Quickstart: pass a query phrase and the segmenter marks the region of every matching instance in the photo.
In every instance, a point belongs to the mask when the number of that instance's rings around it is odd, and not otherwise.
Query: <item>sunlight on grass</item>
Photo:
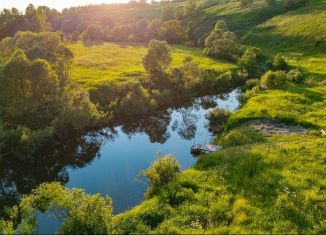
[[[106,43],[95,45],[87,46],[80,43],[76,43],[67,45],[73,52],[75,56],[74,63],[71,74],[72,81],[82,84],[86,88],[91,88],[95,87],[103,82],[114,81],[138,80],[144,78],[146,74],[142,63],[142,59],[147,52],[146,46],[142,44],[122,44]],[[204,69],[227,70],[236,66],[224,61],[215,60],[202,55],[202,49],[196,48],[191,48],[184,46],[172,46],[172,53],[173,61],[172,66],[176,67],[181,65],[185,57],[190,56]]]

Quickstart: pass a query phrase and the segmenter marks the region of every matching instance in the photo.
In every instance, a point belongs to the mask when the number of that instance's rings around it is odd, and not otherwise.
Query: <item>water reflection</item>
[[[209,110],[217,105],[230,106],[231,111],[237,107],[236,92],[232,92],[230,97],[226,96],[210,96],[198,98],[157,112],[137,117],[125,119],[121,118],[114,126],[80,137],[70,137],[66,139],[53,140],[45,145],[32,156],[7,156],[0,159],[0,206],[2,216],[5,206],[11,206],[18,203],[21,195],[28,193],[39,184],[45,182],[58,181],[70,187],[80,187],[91,193],[109,194],[113,199],[116,211],[120,212],[140,202],[143,198],[143,194],[146,189],[146,185],[139,185],[134,182],[135,177],[141,169],[145,169],[155,158],[155,153],[159,150],[163,150],[167,153],[176,152],[179,160],[183,168],[190,167],[195,160],[190,157],[190,147],[193,143],[192,140],[196,138],[202,138],[202,141],[206,141],[207,132],[205,115]],[[220,98],[226,99],[223,102]]]

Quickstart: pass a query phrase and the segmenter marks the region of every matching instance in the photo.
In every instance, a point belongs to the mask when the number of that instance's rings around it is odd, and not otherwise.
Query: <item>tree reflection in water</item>
[[[197,128],[198,116],[197,112],[200,108],[207,109],[216,107],[217,103],[217,98],[226,98],[219,96],[208,96],[199,98],[153,113],[144,114],[143,116],[125,119],[121,118],[112,127],[108,127],[100,131],[96,131],[81,137],[71,137],[64,139],[54,140],[46,144],[31,156],[14,156],[10,155],[0,158],[0,216],[4,216],[4,210],[5,206],[11,206],[18,203],[21,195],[30,193],[36,186],[44,182],[58,181],[65,185],[69,180],[69,176],[67,170],[68,167],[73,169],[82,168],[89,164],[96,158],[104,141],[113,141],[117,136],[117,127],[121,127],[121,130],[130,137],[138,133],[143,133],[147,134],[151,142],[163,144],[169,139],[171,135],[170,131],[176,132],[182,139],[189,140],[194,139]],[[172,115],[180,115],[177,118],[173,117],[173,123],[171,123]]]

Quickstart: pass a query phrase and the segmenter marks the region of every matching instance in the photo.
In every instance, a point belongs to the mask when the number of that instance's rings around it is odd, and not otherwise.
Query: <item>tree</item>
[[[199,64],[193,61],[191,57],[186,57],[183,62],[183,65],[178,68],[174,68],[171,75],[171,81],[174,87],[174,89],[184,94],[196,88],[196,86],[200,84],[202,81],[201,70],[200,72]]]
[[[25,16],[27,20],[29,27],[29,29],[33,32],[38,32],[49,31],[51,28],[50,24],[46,21],[46,16],[44,11],[41,7],[39,10],[35,9],[34,5],[30,4],[29,4],[26,9],[25,12]]]
[[[26,125],[31,128],[36,129],[44,128],[56,116],[54,116],[58,109],[59,89],[59,85],[57,75],[52,70],[50,65],[47,61],[39,59],[32,61],[27,58],[23,50],[19,49],[14,53],[9,61],[4,65],[4,74],[1,78],[0,87],[1,106],[4,111],[4,118],[15,126],[18,125]]]
[[[60,82],[60,85],[63,86],[67,81],[69,72],[73,57],[71,50],[67,48],[64,44],[60,33],[52,33],[46,32],[35,34],[37,33],[25,32],[18,32],[15,36],[4,41],[0,44],[2,47],[7,49],[3,52],[3,56],[10,57],[16,48],[22,49],[28,58],[28,59],[32,60],[40,58],[45,60],[51,65],[52,69],[56,72]]]
[[[151,39],[159,39],[159,31],[161,24],[161,20],[159,19],[155,19],[153,20],[149,23],[147,28],[148,38]]]
[[[150,74],[152,78],[165,72],[167,68],[171,63],[172,59],[170,49],[166,41],[151,40],[149,43],[148,47],[148,51],[144,58],[143,59],[143,64],[146,71]]]
[[[121,42],[122,41],[128,41],[128,38],[131,32],[131,28],[130,25],[126,24],[122,25],[118,23],[117,22],[111,31],[112,39],[115,41]]]
[[[163,9],[161,18],[162,22],[176,19],[177,18],[173,7],[172,5],[168,5],[164,8]]]
[[[159,35],[161,39],[165,40],[169,43],[182,43],[188,40],[187,32],[183,26],[182,28],[180,21],[176,20],[171,20],[167,21],[164,21],[159,30]]]
[[[184,10],[184,16],[188,16],[194,14],[196,12],[197,8],[196,2],[193,0],[189,0],[185,3]]]
[[[265,59],[260,49],[256,48],[248,48],[244,53],[239,59],[238,62],[239,67],[246,70],[250,78],[258,77],[261,74],[265,60]]]
[[[134,31],[135,40],[138,42],[146,42],[147,40],[148,35],[147,34],[147,30],[149,23],[148,19],[146,18],[144,18],[142,19],[136,23]]]
[[[100,42],[104,41],[105,37],[105,35],[101,27],[97,25],[90,25],[82,34],[82,38],[84,41],[95,42]]]
[[[221,59],[224,59],[234,61],[237,59],[240,53],[240,48],[238,44],[237,42],[236,44],[236,35],[232,32],[228,31],[228,28],[224,21],[221,20],[216,23],[214,28],[209,35],[205,40],[205,48],[203,53],[206,55]]]

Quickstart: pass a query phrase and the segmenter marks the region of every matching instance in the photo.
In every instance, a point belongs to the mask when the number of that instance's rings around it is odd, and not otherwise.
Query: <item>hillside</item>
[[[190,26],[191,40],[204,39],[218,20],[224,20],[232,31],[236,32],[241,47],[255,46],[261,49],[264,54],[264,65],[261,74],[248,76],[245,85],[237,88],[242,92],[239,98],[240,106],[234,113],[216,107],[217,119],[208,114],[209,124],[217,124],[222,131],[212,138],[211,143],[222,146],[222,151],[211,154],[200,155],[191,169],[181,171],[173,157],[158,158],[144,174],[150,183],[143,202],[127,211],[114,215],[112,202],[98,194],[90,195],[78,189],[67,189],[59,184],[45,184],[24,199],[20,206],[23,211],[21,229],[32,230],[38,211],[63,209],[67,211],[60,232],[82,231],[115,234],[303,234],[326,234],[326,228],[326,49],[326,0],[311,0],[307,5],[290,10],[284,8],[284,1],[278,1],[268,6],[265,0],[255,0],[245,8],[238,0],[198,0],[197,11],[186,17],[181,17],[182,24]],[[168,104],[169,99],[174,100],[184,93],[190,97],[199,89],[200,84],[192,82],[189,90],[184,86],[174,92],[163,86],[155,87],[155,93],[150,87],[136,86],[125,86],[148,78],[160,84],[164,74],[147,76],[142,61],[148,51],[145,43],[107,42],[90,44],[79,42],[64,42],[73,53],[71,79],[88,90],[97,91],[94,96],[118,119],[122,118],[123,111],[129,114],[133,124],[139,121],[136,114],[154,113],[159,104]],[[214,59],[203,55],[203,48],[171,44],[172,66],[161,66],[161,70],[165,72],[183,65],[183,60],[190,55],[202,70],[191,71],[196,63],[188,62],[183,69],[185,76],[178,79],[199,77],[201,72],[209,70],[222,71],[227,75],[230,69],[243,67],[239,64]],[[124,13],[123,19],[159,18],[164,6],[158,4],[145,8],[124,8],[113,12],[116,19]],[[216,90],[223,87],[224,81],[233,81],[233,76],[218,75],[215,86],[203,86],[202,91],[211,87]],[[173,6],[180,15],[186,1],[175,1]],[[89,15],[88,20],[96,22],[107,12],[103,9],[97,16]],[[13,223],[0,220],[0,233],[2,226],[13,227]],[[276,66],[275,57],[278,53],[284,67]],[[111,84],[121,84],[122,92]],[[74,109],[62,119],[72,116]],[[236,78],[241,77],[243,71],[238,71]],[[118,103],[117,92],[121,96]],[[161,125],[166,119],[159,120]]]

